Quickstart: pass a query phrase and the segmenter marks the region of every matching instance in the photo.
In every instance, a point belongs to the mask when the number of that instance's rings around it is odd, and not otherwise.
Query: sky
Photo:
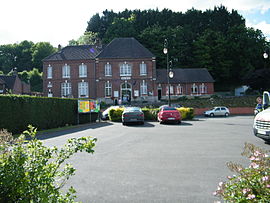
[[[125,10],[126,8],[130,10],[139,9],[143,10],[148,9],[157,9],[161,10],[167,8],[177,12],[185,12],[189,9],[194,8],[200,10],[212,9],[216,6],[224,5],[230,12],[233,8],[246,19],[246,26],[261,30],[268,40],[270,40],[270,0],[183,0],[137,0],[133,1],[125,0],[104,0],[100,1],[86,0],[13,0],[1,0],[0,23],[0,45],[7,44],[19,43],[24,40],[33,41],[34,43],[41,42],[50,42],[55,48],[60,44],[64,46],[68,45],[68,41],[72,39],[77,39],[86,31],[87,23],[94,14],[98,13],[101,15],[103,11],[107,9],[116,12]]]

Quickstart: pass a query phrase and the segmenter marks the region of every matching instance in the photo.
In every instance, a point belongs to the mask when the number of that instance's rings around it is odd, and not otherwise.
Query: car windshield
[[[169,110],[176,110],[176,108],[172,107],[165,107],[162,109],[166,111]]]
[[[125,111],[128,111],[137,112],[142,110],[138,107],[128,107],[130,108],[126,108]]]

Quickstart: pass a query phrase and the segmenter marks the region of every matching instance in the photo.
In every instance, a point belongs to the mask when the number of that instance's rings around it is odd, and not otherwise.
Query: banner
[[[78,112],[81,113],[86,113],[90,112],[90,102],[87,100],[78,100]]]
[[[97,100],[78,100],[78,112],[81,113],[97,112],[101,111],[100,110],[100,105]]]

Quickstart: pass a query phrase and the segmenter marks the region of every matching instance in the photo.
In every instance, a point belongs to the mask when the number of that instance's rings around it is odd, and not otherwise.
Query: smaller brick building
[[[53,54],[47,57],[43,61],[43,85],[44,95],[50,97],[90,98],[97,99],[111,103],[116,100],[129,101],[143,100],[154,101],[165,99],[168,95],[168,86],[166,69],[156,69],[156,57],[147,49],[134,38],[116,38],[104,47],[92,45],[68,46]],[[214,80],[206,69],[173,69],[175,77],[170,80],[171,87],[170,88],[172,97],[178,97],[188,95],[208,95],[214,93],[213,84]]]
[[[30,87],[30,85],[22,81],[21,80],[15,72],[14,75],[10,76],[0,75],[0,94],[12,93],[13,94],[31,94]]]

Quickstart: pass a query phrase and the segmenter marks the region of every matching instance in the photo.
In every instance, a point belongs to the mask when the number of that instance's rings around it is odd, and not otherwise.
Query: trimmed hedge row
[[[111,109],[109,112],[109,119],[114,122],[121,122],[122,118],[122,114],[124,110],[124,108],[118,108],[114,109]],[[189,108],[182,107],[176,109],[181,113],[182,119],[183,120],[190,120],[194,118],[194,110],[193,108]],[[144,116],[145,120],[157,120],[157,117],[159,110],[158,108],[151,109],[147,108],[142,108],[143,113],[144,111]]]
[[[77,105],[77,100],[73,99],[52,98],[40,97],[36,97],[21,95],[0,95],[0,129],[6,129],[10,132],[15,134],[20,133],[27,129],[27,126],[30,124],[38,128],[38,130],[45,129],[55,128],[60,127],[67,125],[76,125],[78,120],[77,113],[78,103]],[[80,123],[84,123],[89,122],[90,118],[89,114],[87,115],[80,115],[79,119]],[[97,117],[96,115],[93,115],[92,118]]]

